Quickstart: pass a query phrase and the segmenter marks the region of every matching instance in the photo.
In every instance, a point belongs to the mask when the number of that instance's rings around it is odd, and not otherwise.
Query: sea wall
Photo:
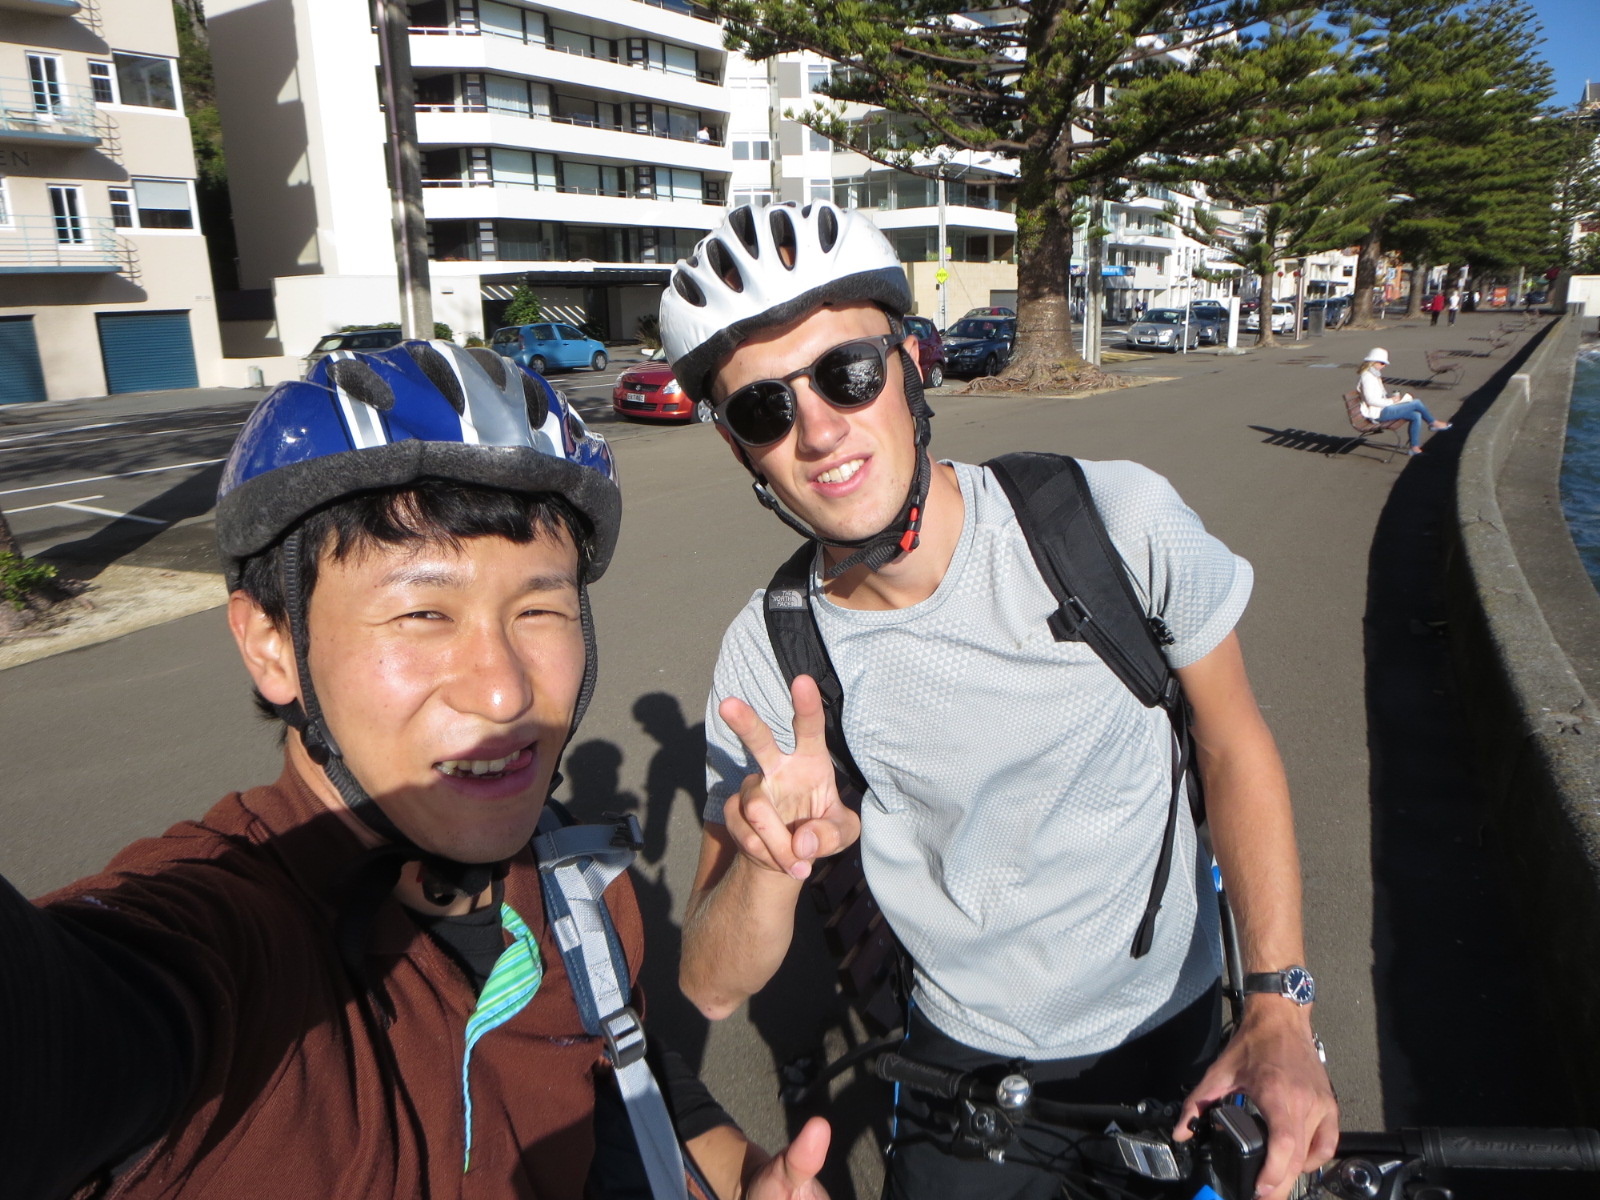
[[[1492,842],[1503,847],[1532,963],[1526,1020],[1552,1019],[1566,1037],[1577,1119],[1600,1126],[1600,710],[1600,598],[1581,565],[1560,509],[1559,473],[1583,309],[1577,305],[1545,331],[1539,345],[1477,419],[1465,442],[1457,480],[1455,543],[1449,558],[1448,592],[1452,650],[1479,768]]]

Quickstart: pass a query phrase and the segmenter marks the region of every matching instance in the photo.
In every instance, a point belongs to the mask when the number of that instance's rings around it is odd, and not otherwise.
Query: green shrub
[[[0,553],[0,598],[19,610],[24,607],[29,597],[56,578],[57,571],[54,566],[31,559],[8,553]]]
[[[662,344],[658,314],[651,313],[640,317],[636,325],[636,337],[644,348],[650,350],[660,349]]]
[[[544,316],[540,302],[536,294],[525,284],[520,284],[514,292],[501,319],[504,326],[518,326],[542,320]]]

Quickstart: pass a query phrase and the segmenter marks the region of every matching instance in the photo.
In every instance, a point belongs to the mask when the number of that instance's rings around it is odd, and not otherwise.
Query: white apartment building
[[[170,0],[0,0],[0,404],[221,383],[221,355],[206,245],[200,230],[194,191],[195,168],[177,73],[177,38]]]
[[[435,318],[457,333],[487,336],[516,285],[527,282],[550,314],[589,324],[604,337],[631,338],[641,316],[654,312],[671,264],[721,220],[728,193],[730,96],[720,27],[683,0],[423,0],[410,6],[410,49],[415,75]],[[208,0],[207,17],[230,172],[242,287],[272,290],[276,321],[225,329],[232,354],[284,356],[282,374],[322,335],[341,326],[399,319],[377,47],[367,4],[355,0]]]

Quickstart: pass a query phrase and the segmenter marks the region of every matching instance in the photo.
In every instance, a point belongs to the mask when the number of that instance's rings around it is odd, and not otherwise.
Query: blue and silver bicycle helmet
[[[592,538],[579,597],[587,662],[571,728],[574,732],[592,693],[597,660],[586,583],[603,575],[616,545],[622,508],[614,461],[605,440],[589,432],[581,419],[548,383],[487,350],[464,350],[451,343],[411,341],[380,353],[336,352],[320,362],[306,380],[280,384],[256,407],[229,454],[219,488],[215,530],[229,588],[238,587],[244,561],[283,540],[282,587],[301,682],[302,702],[278,708],[354,813],[393,844],[417,850],[367,793],[346,765],[320,710],[308,665],[307,597],[299,579],[301,523],[312,511],[350,495],[428,480],[444,480],[525,493],[556,493],[587,521]],[[501,864],[458,864],[416,850],[443,891],[481,889],[486,874]]]

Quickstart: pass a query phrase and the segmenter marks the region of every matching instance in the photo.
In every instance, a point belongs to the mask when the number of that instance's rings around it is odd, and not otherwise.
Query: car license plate
[[[1137,339],[1139,344],[1153,344],[1155,340],[1154,337],[1142,336]]]
[[[634,392],[628,392],[624,398],[624,403],[630,405],[640,407],[647,407],[648,403],[642,393]]]

